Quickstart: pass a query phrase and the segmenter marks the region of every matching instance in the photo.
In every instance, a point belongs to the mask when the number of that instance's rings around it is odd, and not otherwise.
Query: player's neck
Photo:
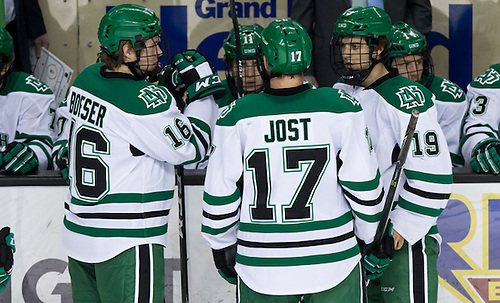
[[[270,79],[270,87],[273,89],[280,89],[296,87],[302,85],[304,81],[304,76],[302,75],[294,75],[292,76],[286,75],[278,77],[274,77]]]
[[[389,73],[385,66],[381,61],[374,66],[372,70],[368,76],[360,85],[364,87],[367,87],[374,83],[374,82]]]
[[[106,69],[107,72],[113,72],[124,73],[128,74],[133,75],[129,68],[125,65],[123,64],[118,67],[114,69]]]

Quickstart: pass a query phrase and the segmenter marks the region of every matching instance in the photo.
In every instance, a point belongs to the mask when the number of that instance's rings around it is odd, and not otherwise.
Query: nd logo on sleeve
[[[50,88],[47,86],[38,79],[35,77],[31,75],[30,75],[24,80],[26,80],[26,84],[33,86],[38,92],[44,92],[48,90]]]

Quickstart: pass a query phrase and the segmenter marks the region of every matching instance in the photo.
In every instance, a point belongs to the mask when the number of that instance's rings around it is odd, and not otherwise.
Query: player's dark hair
[[[130,41],[120,41],[119,49],[116,53],[112,54],[108,52],[102,51],[99,55],[99,60],[105,64],[106,68],[110,70],[114,70],[124,64],[124,58],[123,47],[127,44],[129,44],[131,48],[133,46],[132,45]]]

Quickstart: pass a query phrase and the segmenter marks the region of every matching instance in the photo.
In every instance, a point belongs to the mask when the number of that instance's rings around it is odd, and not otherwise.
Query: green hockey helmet
[[[159,34],[161,29],[159,19],[153,11],[145,7],[134,4],[121,4],[109,10],[101,20],[98,31],[98,38],[101,45],[101,50],[110,54],[116,53],[119,47],[120,41],[130,41],[133,45],[153,37]]]
[[[371,7],[356,7],[348,9],[339,17],[334,26],[334,33],[339,36],[361,36],[371,38],[378,38],[383,36],[392,41],[392,23],[390,18],[385,11],[377,7],[369,6]]]
[[[8,75],[12,69],[15,56],[13,41],[11,36],[8,31],[4,28],[0,28],[0,70],[5,72],[0,76],[0,85],[4,83],[4,80]],[[4,70],[5,66],[10,63],[8,70]]]
[[[258,43],[261,38],[261,34],[264,29],[261,25],[257,24],[251,25],[239,25],[240,40],[241,48],[241,53],[242,59],[255,59],[257,55],[257,49]],[[236,59],[237,57],[235,32],[233,27],[230,32],[229,36],[224,40],[223,45],[226,59]]]
[[[264,29],[259,47],[260,55],[266,57],[267,65],[271,73],[270,77],[274,77],[284,75],[302,74],[308,69],[311,63],[312,51],[312,43],[308,34],[302,26],[297,21],[286,19],[280,19],[272,22]],[[261,74],[266,75],[262,62],[259,66]]]
[[[410,25],[401,21],[394,24],[393,28],[393,32],[392,45],[390,57],[394,57],[401,56],[418,53],[427,49],[427,44],[425,36],[418,31]]]
[[[8,31],[4,28],[0,28],[0,54],[4,57],[10,57],[14,58],[15,54],[14,49],[13,40],[11,36]]]
[[[334,26],[334,33],[330,46],[330,62],[333,69],[340,74],[346,83],[353,85],[359,85],[368,77],[374,66],[381,62],[385,64],[389,58],[392,35],[392,23],[390,18],[385,11],[377,7],[354,7],[347,10],[339,17]],[[360,42],[356,37],[363,37],[368,47],[368,51],[361,52],[361,48],[345,47]],[[376,54],[379,46],[383,48],[380,54]],[[347,67],[344,60],[348,60]]]
[[[390,66],[397,68],[400,74],[414,81],[419,82],[429,87],[434,77],[434,71],[432,58],[428,49],[425,36],[413,27],[405,22],[400,21],[393,25],[393,41],[390,54]]]

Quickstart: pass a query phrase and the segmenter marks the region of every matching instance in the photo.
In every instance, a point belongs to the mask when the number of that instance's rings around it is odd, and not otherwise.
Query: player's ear
[[[136,54],[131,43],[124,43],[122,46],[123,60],[124,58],[123,62],[127,63],[128,62],[133,62],[137,60]]]

